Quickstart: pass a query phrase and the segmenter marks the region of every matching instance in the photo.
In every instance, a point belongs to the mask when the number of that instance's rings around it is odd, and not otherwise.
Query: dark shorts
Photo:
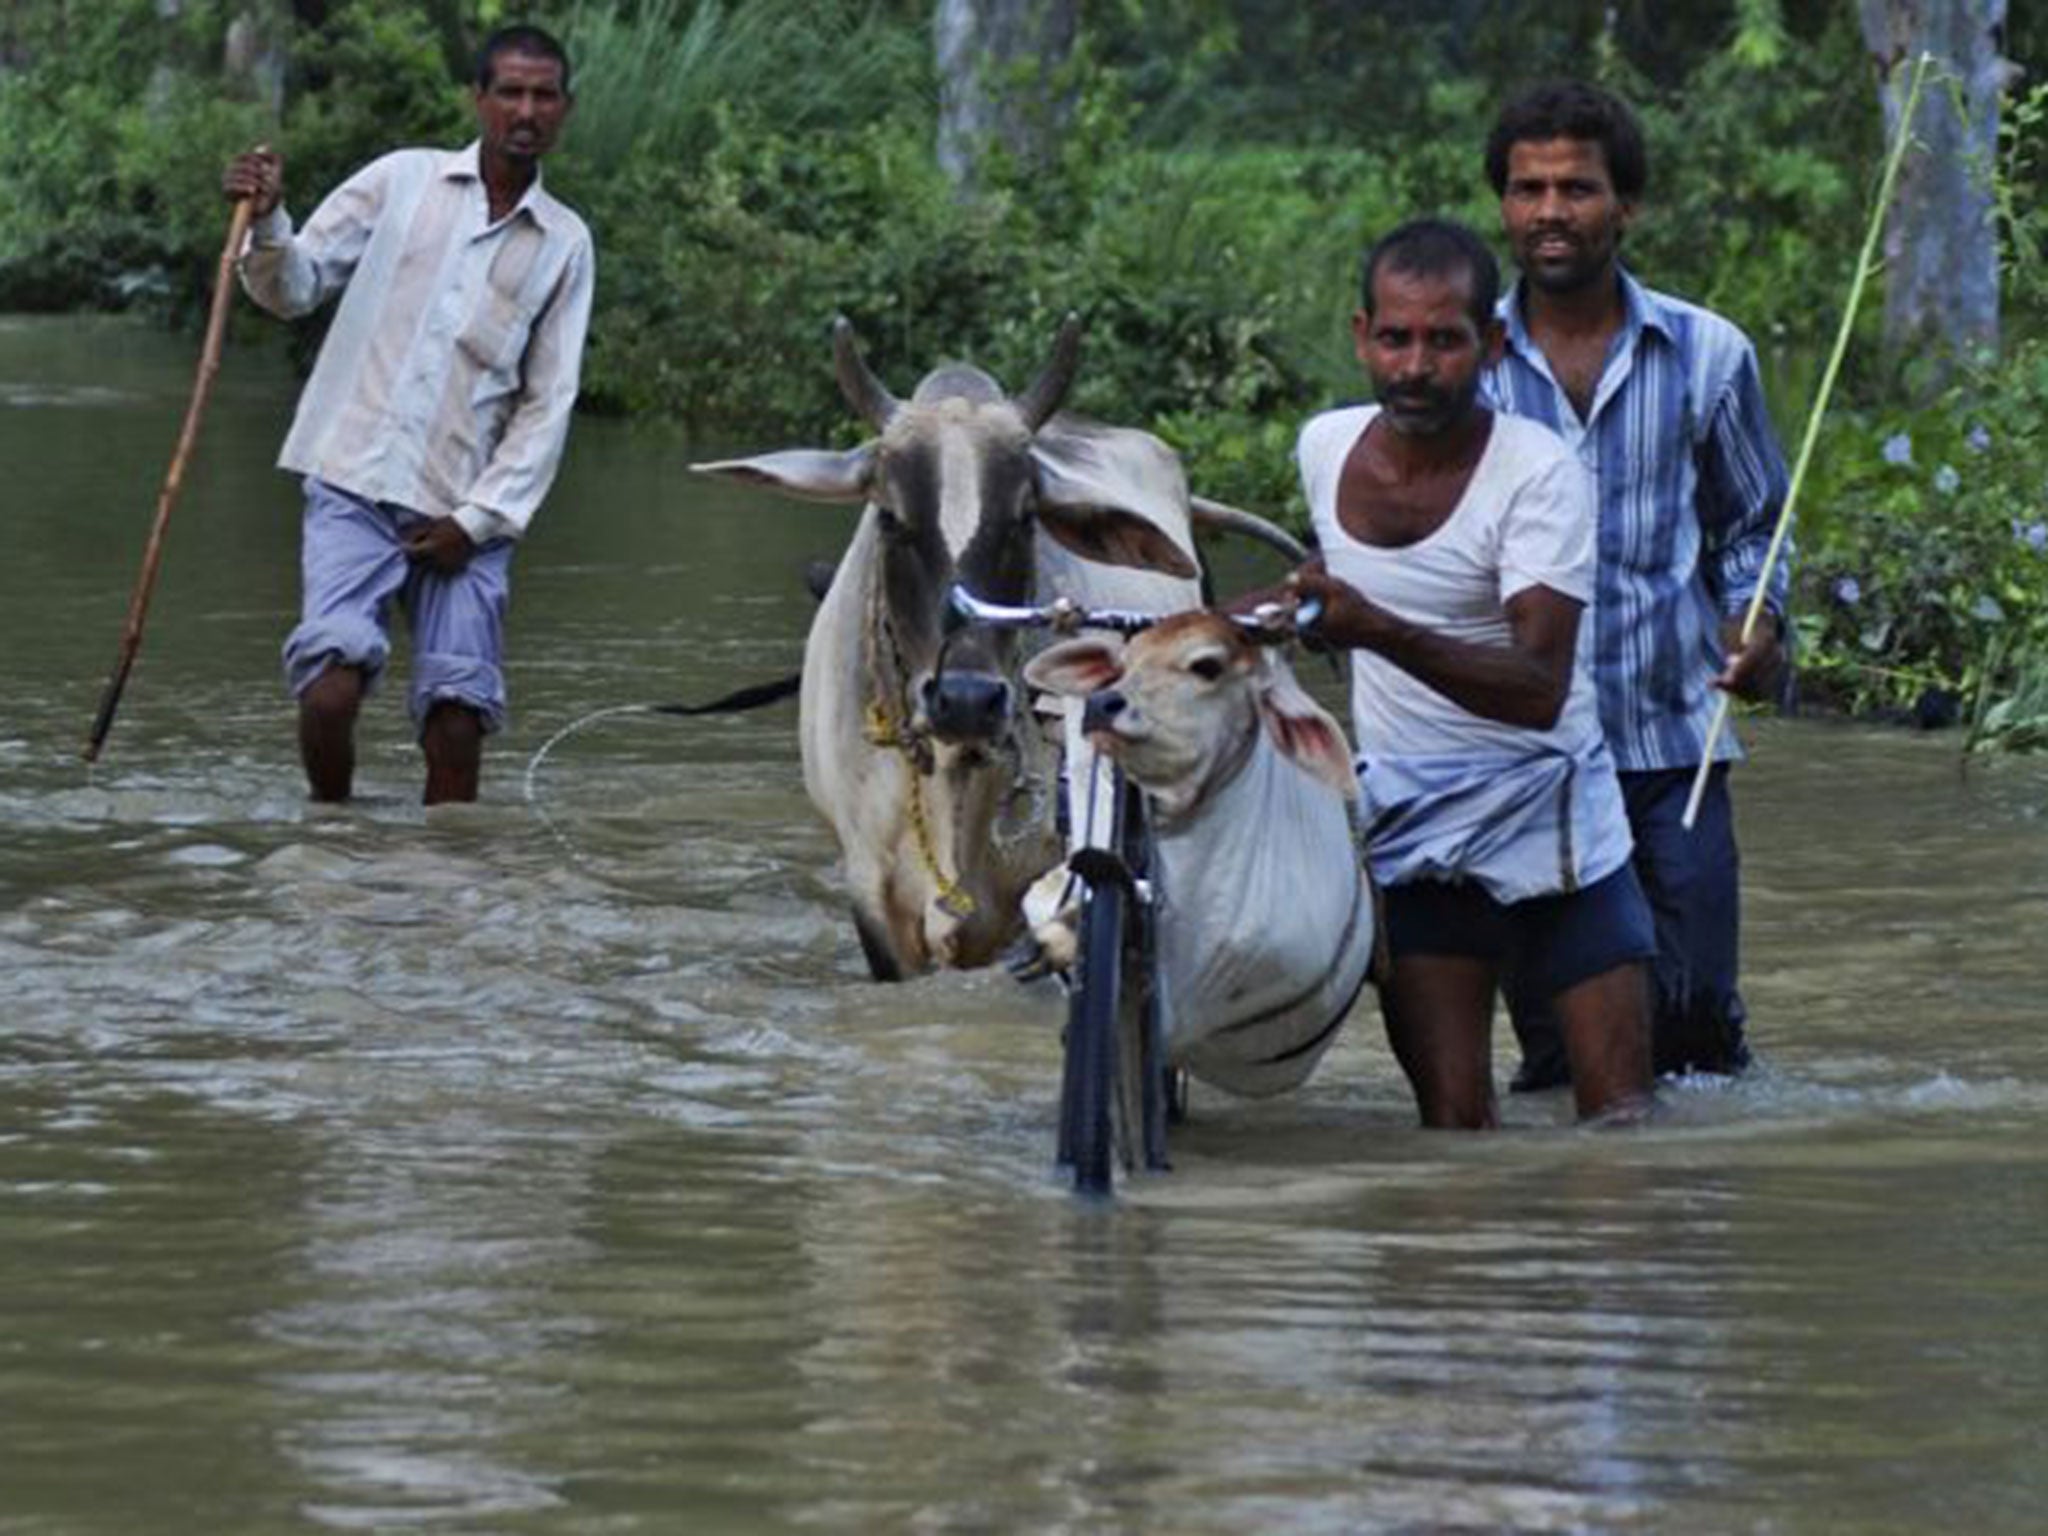
[[[1389,950],[1396,961],[1408,955],[1451,955],[1491,960],[1502,974],[1515,974],[1535,995],[1549,997],[1622,965],[1655,957],[1656,943],[1652,915],[1631,865],[1626,865],[1579,891],[1502,904],[1475,882],[1414,881],[1387,887],[1384,893]]]

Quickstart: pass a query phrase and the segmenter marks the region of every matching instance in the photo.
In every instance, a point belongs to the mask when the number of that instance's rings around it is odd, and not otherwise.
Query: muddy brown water
[[[369,706],[359,804],[318,815],[303,802],[275,660],[295,597],[296,493],[270,466],[293,387],[273,353],[232,348],[178,518],[143,654],[103,762],[78,761],[191,376],[189,343],[106,321],[0,322],[0,1532],[1277,1531],[2026,1532],[2048,1519],[2048,765],[1959,761],[1954,740],[1796,721],[1753,725],[1737,797],[1747,864],[1747,979],[1763,1066],[1737,1085],[1678,1084],[1663,1123],[1633,1135],[1575,1132],[1558,1095],[1511,1101],[1503,1134],[1469,1139],[1417,1132],[1369,999],[1308,1091],[1259,1106],[1198,1094],[1171,1172],[1087,1205],[1050,1170],[1059,999],[990,974],[871,986],[842,909],[832,846],[802,800],[791,705],[713,722],[613,716],[559,743],[524,790],[533,752],[571,720],[612,704],[701,699],[794,666],[808,609],[796,572],[844,538],[847,514],[693,482],[673,436],[589,420],[515,574],[511,729],[492,743],[480,806],[427,816],[395,693]]]

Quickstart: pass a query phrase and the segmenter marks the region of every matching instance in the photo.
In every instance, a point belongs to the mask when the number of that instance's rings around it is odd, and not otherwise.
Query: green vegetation
[[[2000,357],[1975,358],[1935,397],[1910,404],[1882,379],[1866,382],[1865,403],[1834,421],[1822,443],[1801,522],[1795,612],[1806,691],[1821,701],[1860,713],[1945,714],[1950,704],[1966,709],[1973,746],[2048,747],[2048,372],[2048,340],[2039,330],[2048,308],[2048,211],[2040,204],[2041,136],[2048,113],[2048,87],[2038,87],[2009,106],[1997,186],[2006,262],[2007,342]]]
[[[218,165],[229,144],[243,144],[262,122],[246,105],[225,100],[204,64],[218,55],[221,25],[214,17],[161,21],[151,0],[111,0],[103,6],[26,6],[13,8],[4,24],[5,53],[31,62],[0,74],[0,308],[46,308],[155,302],[182,303],[203,292],[219,246]],[[151,38],[148,49],[134,46],[143,32]]]
[[[1805,687],[1819,698],[1853,710],[1910,710],[1932,695],[1984,701],[2004,696],[2048,650],[2048,430],[2048,345],[2030,339],[2011,346],[2002,362],[1984,362],[1923,408],[1865,410],[1842,418],[1824,442],[1803,528],[1795,610]]]
[[[1495,228],[1478,149],[1494,104],[1533,75],[1577,69],[1610,80],[1640,105],[1651,140],[1653,180],[1631,258],[1648,280],[1726,311],[1757,338],[1788,445],[1796,442],[1859,240],[1882,146],[1876,97],[1847,0],[1731,0],[1693,7],[1444,0],[1430,8],[1247,0],[1108,0],[1090,8],[1067,80],[1076,108],[1056,164],[1033,171],[995,164],[975,201],[958,198],[932,156],[937,93],[925,0],[566,0],[529,9],[565,33],[577,62],[578,111],[549,181],[588,215],[600,239],[599,305],[587,368],[587,408],[673,417],[708,439],[760,445],[853,436],[829,369],[829,319],[844,311],[897,388],[941,357],[969,356],[1015,384],[1034,372],[1063,312],[1078,309],[1090,326],[1078,408],[1154,428],[1181,449],[1204,492],[1298,518],[1290,444],[1304,414],[1361,392],[1346,333],[1358,252],[1374,232],[1416,211],[1444,211]],[[513,12],[498,0],[331,0],[319,26],[290,22],[287,8],[190,0],[166,20],[154,0],[25,0],[0,20],[0,309],[150,305],[189,320],[218,250],[218,169],[232,149],[266,139],[286,150],[295,207],[395,142],[458,142],[468,131],[466,87],[449,69],[451,25],[473,37]],[[2048,347],[2048,217],[2041,214],[2048,93],[2010,103],[1999,203],[2009,269],[2006,350],[1912,407],[1878,358],[1876,314],[1868,314],[1809,482],[1798,539],[1798,627],[1808,695],[1849,709],[1909,709],[1926,695],[1955,697],[1984,743],[2033,744],[2048,718]],[[242,11],[265,16],[286,65],[282,115],[219,65],[230,25]],[[2048,25],[2016,17],[2007,47],[2024,65],[2048,59]]]

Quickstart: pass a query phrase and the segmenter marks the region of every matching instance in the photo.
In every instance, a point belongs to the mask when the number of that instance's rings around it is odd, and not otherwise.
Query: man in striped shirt
[[[1710,311],[1644,287],[1620,265],[1620,246],[1646,182],[1647,160],[1640,128],[1625,103],[1597,87],[1567,81],[1538,87],[1504,108],[1487,141],[1486,167],[1521,277],[1500,303],[1507,344],[1485,387],[1495,407],[1540,421],[1561,435],[1597,481],[1599,505],[1594,664],[1603,728],[1621,773],[1640,879],[1657,927],[1655,1052],[1658,1071],[1738,1072],[1750,1061],[1737,985],[1738,867],[1726,773],[1741,749],[1725,734],[1694,829],[1679,824],[1721,689],[1761,698],[1784,676],[1785,566],[1773,570],[1764,613],[1748,644],[1739,635],[1787,489],[1785,465],[1763,398],[1754,349],[1738,327]],[[1524,1051],[1515,1089],[1550,1087],[1567,1077],[1554,1023],[1537,1004],[1510,994],[1511,1014]]]
[[[568,61],[558,41],[541,29],[515,25],[492,34],[479,53],[475,95],[479,139],[463,150],[402,149],[350,176],[296,231],[282,207],[282,157],[262,149],[235,158],[223,178],[227,196],[252,200],[254,220],[240,269],[245,288],[260,306],[290,319],[342,295],[278,463],[305,478],[302,620],[285,644],[286,676],[299,701],[299,746],[313,799],[345,801],[353,789],[355,717],[389,658],[386,612],[395,600],[408,611],[414,651],[408,703],[427,763],[426,803],[476,799],[483,736],[501,725],[506,704],[501,655],[512,552],[555,477],[573,408],[592,295],[593,244],[582,220],[542,189],[539,167],[571,111]]]

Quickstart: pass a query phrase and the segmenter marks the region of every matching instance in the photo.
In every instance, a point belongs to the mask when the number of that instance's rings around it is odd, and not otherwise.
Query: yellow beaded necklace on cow
[[[868,705],[865,737],[873,745],[895,749],[904,755],[909,765],[908,817],[919,857],[936,888],[938,904],[953,917],[964,919],[978,910],[974,898],[941,868],[931,831],[923,790],[925,771],[919,760],[929,761],[929,749],[921,739],[907,735],[891,722],[879,698]]]
[[[867,705],[864,736],[873,745],[894,750],[905,757],[909,780],[907,811],[913,839],[921,862],[936,891],[936,901],[947,914],[963,921],[979,909],[973,897],[941,867],[932,833],[924,795],[924,778],[934,767],[929,741],[904,726],[909,711],[901,706],[907,674],[880,598],[880,582],[870,579],[868,634],[879,636],[887,653],[887,671],[893,673],[899,712],[893,719],[887,706],[889,690],[880,665],[871,665],[869,671],[877,685],[877,693]]]

